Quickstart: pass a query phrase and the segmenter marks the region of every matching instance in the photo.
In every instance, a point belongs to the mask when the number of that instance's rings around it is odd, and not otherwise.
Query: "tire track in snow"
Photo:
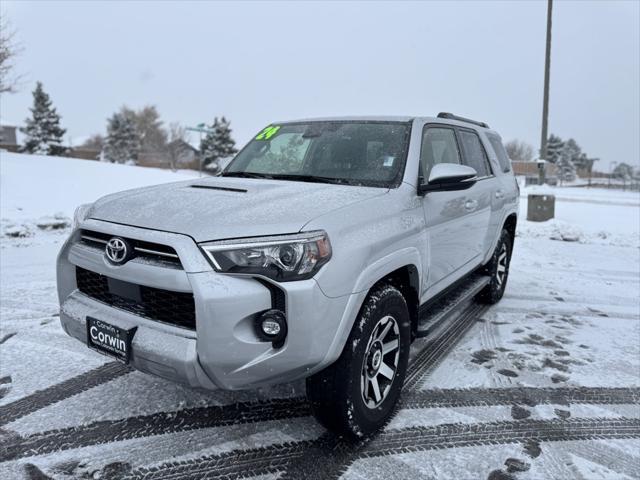
[[[640,464],[637,457],[628,454],[620,450],[601,443],[581,443],[577,444],[568,444],[562,449],[567,453],[578,456],[596,464],[602,465],[612,470],[621,475],[625,475],[631,478],[640,478]]]
[[[175,412],[163,412],[115,420],[106,420],[76,427],[65,428],[12,439],[0,447],[0,463],[28,456],[41,455],[58,451],[126,440],[200,429],[305,417],[311,414],[308,404],[304,398],[291,398],[251,403],[245,403],[187,409]],[[545,404],[567,405],[572,404],[640,404],[640,388],[590,388],[584,387],[550,388],[517,387],[513,388],[496,388],[442,389],[411,392],[401,400],[400,409],[450,408],[463,407],[475,407],[520,404],[532,405]],[[318,439],[319,447],[326,448],[331,438]],[[338,444],[330,446],[334,454]]]
[[[640,404],[640,388],[617,387],[613,388],[603,387],[513,387],[509,388],[477,388],[424,390],[411,393],[406,401],[402,402],[401,408],[418,408],[491,406],[517,404],[535,405],[544,404],[556,404],[560,405],[579,404],[609,405],[622,404]]]
[[[575,308],[570,308],[571,304],[568,304],[568,308],[551,308],[541,307],[536,309],[536,312],[542,315],[549,316],[556,315],[560,316],[565,315],[571,315],[575,317],[583,317],[601,319],[603,318],[601,313],[598,313],[591,310],[578,310]],[[639,320],[640,318],[637,313],[633,313],[630,308],[629,312],[605,312],[609,318],[625,320]],[[502,305],[494,307],[493,311],[497,313],[512,313],[524,315],[532,311],[525,308],[511,307]]]
[[[219,455],[206,456],[195,459],[168,463],[154,467],[143,467],[135,470],[126,478],[144,480],[162,479],[215,478],[233,479],[250,477],[259,475],[285,473],[278,478],[297,478],[316,479],[339,478],[350,465],[343,460],[354,460],[406,453],[422,452],[435,449],[519,443],[534,439],[540,442],[574,441],[579,440],[640,438],[640,419],[621,418],[617,419],[602,418],[586,419],[577,418],[569,420],[534,420],[508,421],[479,424],[450,424],[426,427],[413,427],[383,432],[367,444],[338,444],[323,436],[327,448],[333,448],[334,456],[327,459],[327,468],[319,469],[322,464],[317,459],[309,469],[300,469],[302,465],[293,463],[318,447],[318,441],[281,444],[241,451],[234,451]],[[326,476],[328,470],[332,475]]]
[[[240,403],[221,406],[201,407],[186,409],[175,412],[162,412],[115,420],[100,421],[86,425],[55,430],[27,436],[0,447],[0,462],[11,460],[25,456],[40,455],[57,451],[93,445],[199,429],[260,422],[309,416],[311,412],[308,404],[303,398],[292,398],[250,403]]]
[[[111,362],[66,380],[62,382],[38,391],[0,407],[0,426],[4,425],[53,404],[61,401],[97,386],[106,383],[132,371],[130,367],[118,362]]]
[[[454,321],[447,325],[433,340],[428,340],[414,360],[409,366],[405,379],[403,390],[415,390],[422,384],[430,372],[457,343],[482,314],[488,310],[488,306],[476,304],[474,303]]]
[[[607,307],[618,307],[622,306],[637,307],[637,301],[628,297],[616,296],[599,297],[593,296],[586,298],[582,298],[578,296],[565,294],[563,292],[562,296],[565,302],[570,305],[582,306]],[[542,295],[506,293],[505,294],[500,304],[505,305],[512,301],[526,301],[547,303],[552,302],[552,296],[548,295]]]
[[[499,335],[496,324],[486,318],[481,326],[480,337],[481,348],[496,353],[496,358],[491,360],[492,366],[488,371],[489,375],[495,384],[499,386],[509,386],[513,384],[512,378],[499,373],[500,371],[511,370],[511,364],[504,359],[504,353],[497,350],[497,347],[502,344],[497,338]]]

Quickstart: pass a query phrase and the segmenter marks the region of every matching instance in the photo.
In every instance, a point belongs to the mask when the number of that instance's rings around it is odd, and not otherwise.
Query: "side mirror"
[[[463,165],[451,163],[441,163],[433,166],[430,173],[428,183],[419,185],[418,190],[418,194],[425,194],[430,192],[445,191],[455,191],[468,189],[476,183],[477,179],[477,173],[475,169],[471,167]]]

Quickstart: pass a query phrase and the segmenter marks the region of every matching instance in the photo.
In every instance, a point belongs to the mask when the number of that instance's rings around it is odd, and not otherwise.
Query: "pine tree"
[[[167,140],[167,132],[164,130],[162,121],[156,107],[152,105],[147,105],[136,111],[126,106],[122,106],[121,113],[131,119],[134,123],[138,139],[140,151],[153,152],[160,152],[165,148]]]
[[[227,158],[236,154],[237,150],[235,147],[235,142],[231,136],[232,131],[230,127],[230,123],[223,115],[218,123],[214,122],[215,138],[219,153],[221,158]]]
[[[199,147],[201,160],[202,165],[206,168],[210,168],[210,165],[216,162],[217,158],[216,153],[214,147],[214,135],[215,131],[211,128],[213,127],[206,126],[206,128],[210,129],[202,139],[201,139]]]
[[[211,125],[210,130],[202,140],[200,146],[200,150],[204,167],[211,171],[215,171],[219,170],[219,160],[233,156],[238,151],[235,147],[235,142],[231,136],[230,122],[223,116],[219,119],[216,117],[213,124]]]
[[[561,152],[559,157],[555,163],[558,168],[559,172],[559,177],[561,181],[573,181],[576,176],[576,168],[573,162],[573,156],[575,151],[571,145],[567,142]]]
[[[547,157],[545,160],[551,163],[557,163],[561,155],[561,153],[564,147],[564,143],[561,138],[555,135],[551,134],[547,142]]]
[[[30,153],[58,156],[63,155],[68,149],[62,145],[64,135],[66,130],[60,127],[60,117],[53,105],[49,96],[44,90],[41,82],[37,82],[35,90],[33,92],[33,106],[30,110],[32,114],[31,118],[25,120],[25,127],[20,130],[27,136],[22,151]]]
[[[123,111],[114,113],[107,123],[107,137],[105,138],[104,153],[102,157],[107,161],[114,163],[128,163],[136,161],[139,149],[139,141],[134,120]]]
[[[580,157],[582,154],[581,148],[573,138],[571,138],[565,142],[564,150],[566,151],[566,155],[568,155],[571,161],[575,166],[579,161]]]

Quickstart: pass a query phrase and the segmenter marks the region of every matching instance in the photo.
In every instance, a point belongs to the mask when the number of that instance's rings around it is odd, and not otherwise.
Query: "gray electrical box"
[[[528,199],[527,220],[531,221],[542,222],[554,218],[555,212],[555,195],[529,194]]]

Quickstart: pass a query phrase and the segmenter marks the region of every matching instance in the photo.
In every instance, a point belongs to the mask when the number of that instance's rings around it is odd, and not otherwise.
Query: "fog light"
[[[264,334],[270,336],[274,336],[279,334],[281,330],[280,324],[276,321],[270,319],[266,319],[262,321],[261,327]]]
[[[263,313],[257,317],[255,325],[257,334],[262,340],[271,341],[274,348],[280,348],[284,343],[287,333],[287,326],[285,313],[281,310],[273,309]]]

